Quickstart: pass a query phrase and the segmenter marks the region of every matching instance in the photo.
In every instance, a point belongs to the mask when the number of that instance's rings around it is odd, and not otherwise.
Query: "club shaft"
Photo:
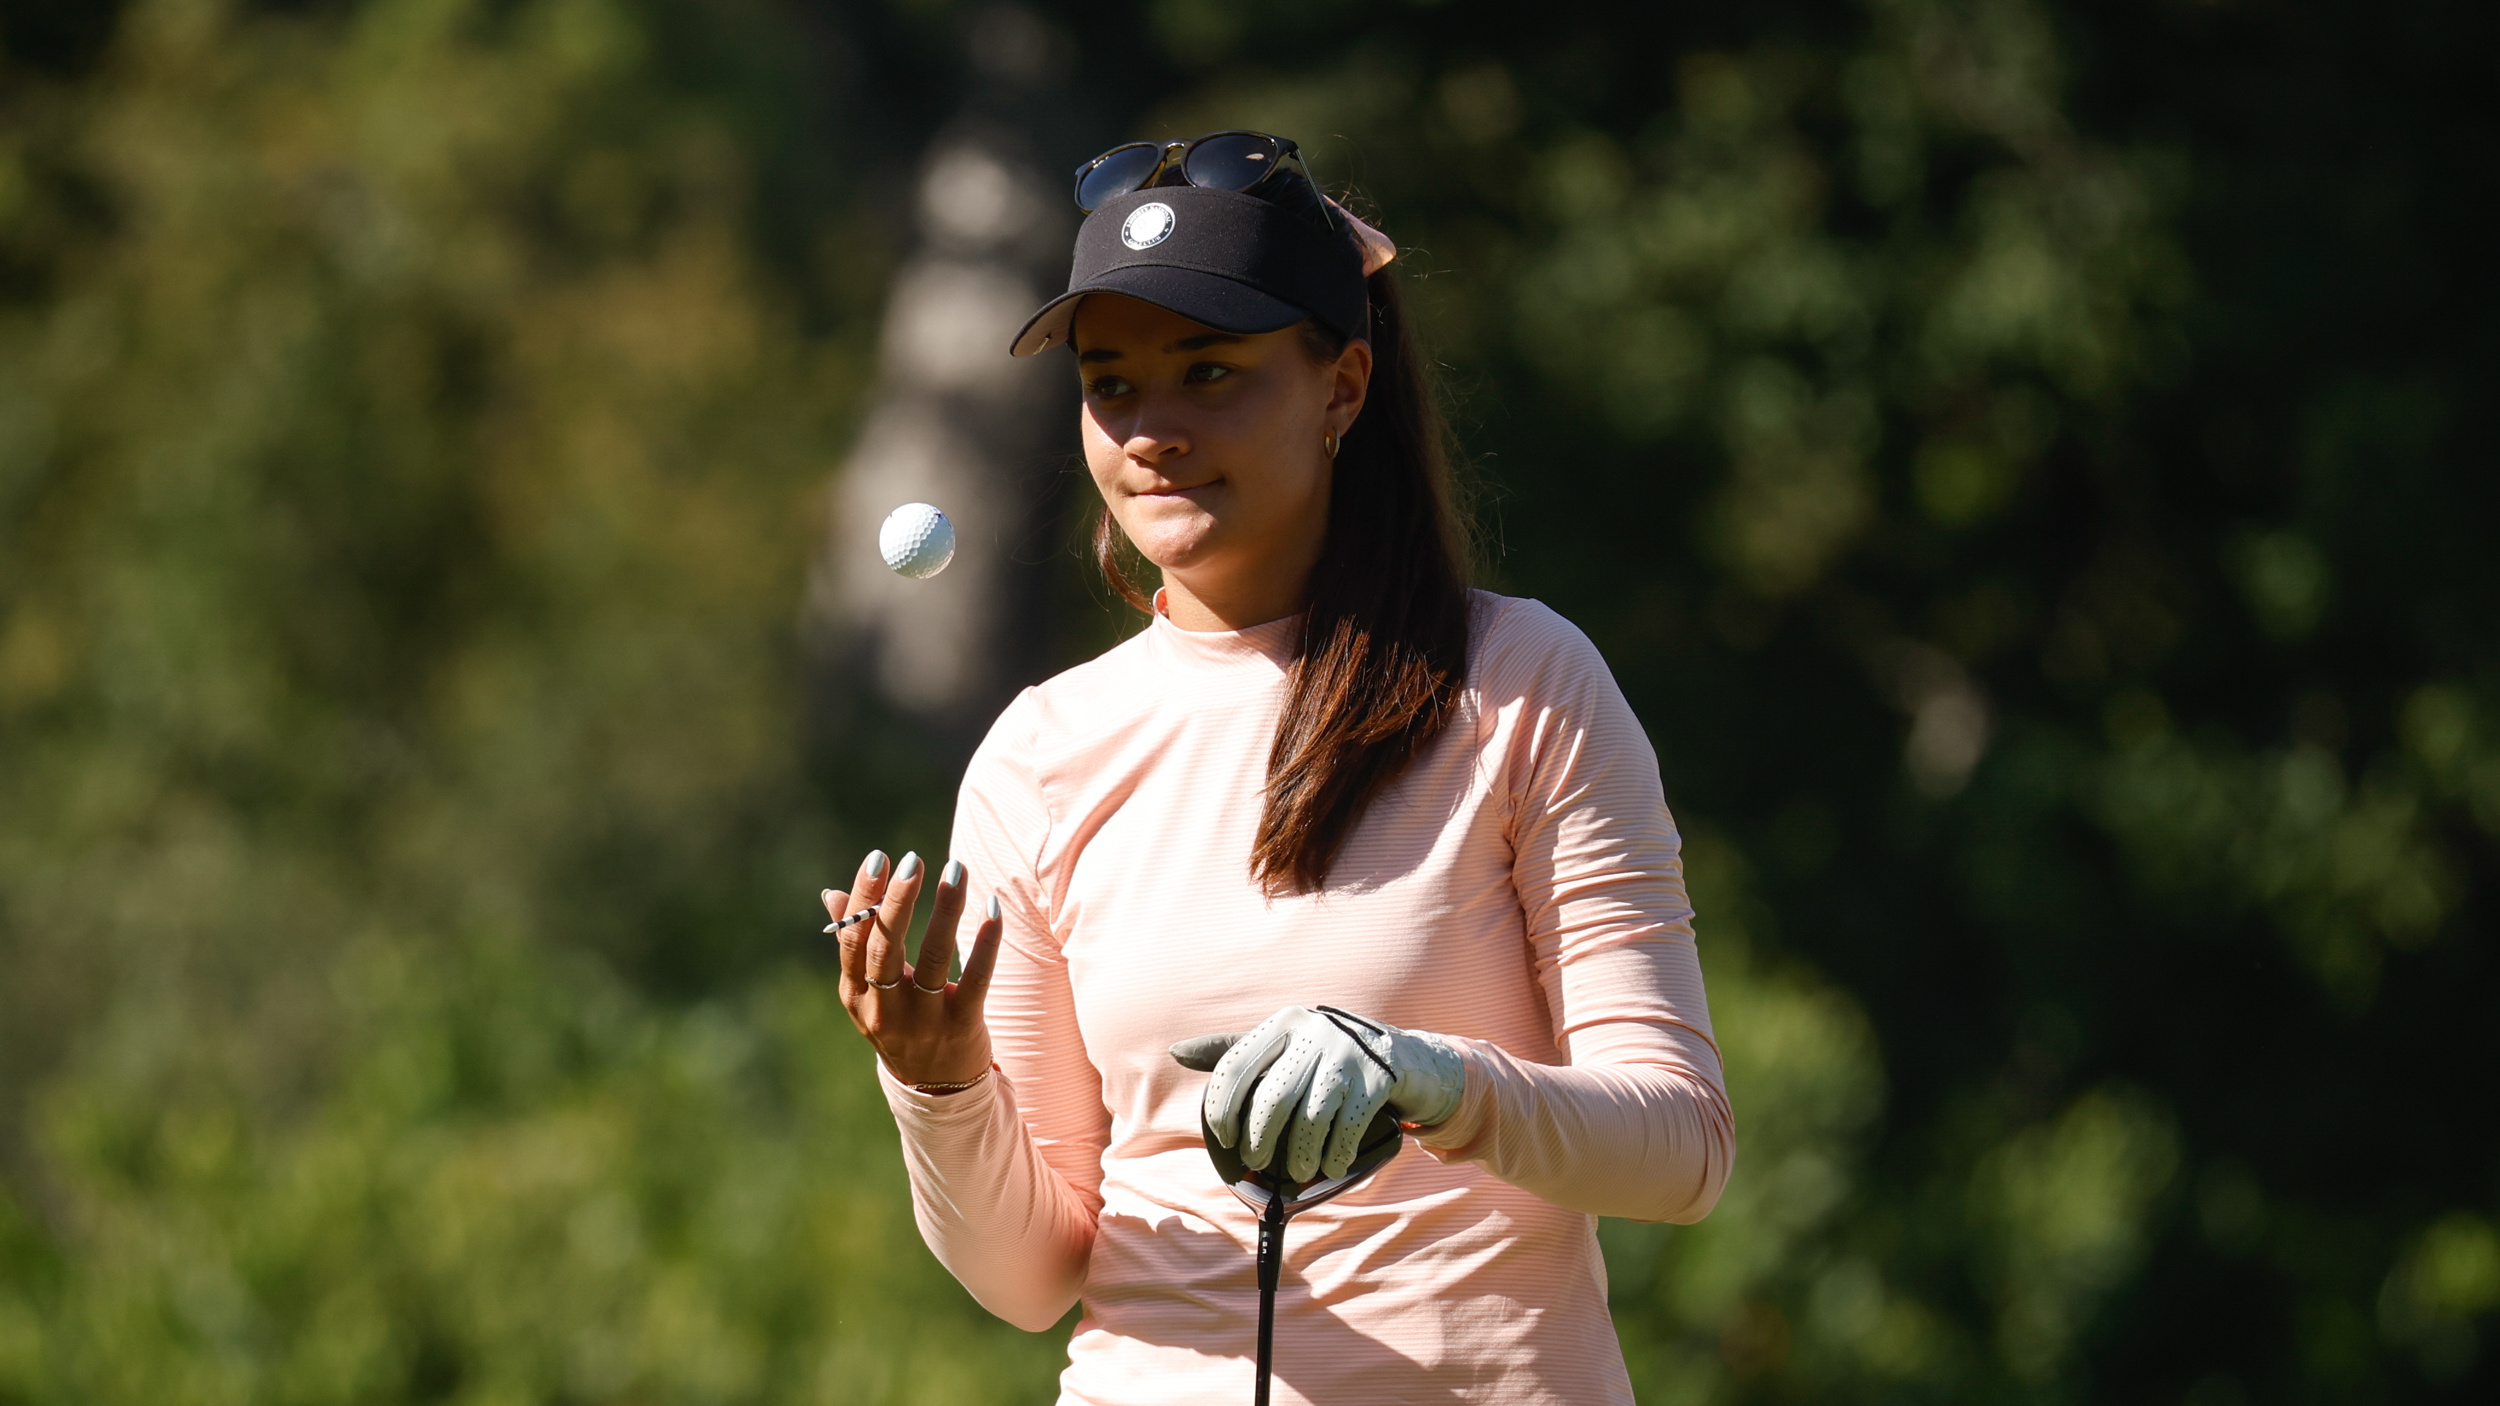
[[[1280,1280],[1284,1229],[1286,1222],[1283,1197],[1271,1197],[1259,1222],[1257,1273],[1260,1292],[1254,1406],[1269,1406],[1273,1353],[1275,1298]]]

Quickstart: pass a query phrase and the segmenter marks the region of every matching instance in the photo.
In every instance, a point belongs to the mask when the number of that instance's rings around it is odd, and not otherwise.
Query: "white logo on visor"
[[[1159,244],[1169,237],[1175,228],[1176,216],[1171,206],[1158,201],[1139,205],[1127,216],[1121,228],[1122,242],[1132,250],[1144,250]]]

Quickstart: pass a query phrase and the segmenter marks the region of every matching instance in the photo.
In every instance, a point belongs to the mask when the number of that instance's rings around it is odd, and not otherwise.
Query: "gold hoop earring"
[[[1340,443],[1338,435],[1332,431],[1324,436],[1324,448],[1328,457],[1333,460],[1338,454]]]

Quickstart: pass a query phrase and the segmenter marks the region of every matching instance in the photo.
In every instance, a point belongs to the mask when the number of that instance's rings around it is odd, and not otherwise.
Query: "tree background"
[[[1547,600],[1599,641],[1656,741],[1688,857],[1743,1150],[1725,1203],[1699,1228],[1605,1224],[1616,1314],[1643,1401],[2475,1401],[2500,1383],[2495,885],[2500,885],[2500,498],[2470,429],[2492,377],[2495,14],[2488,6],[2195,0],[1792,0],[1725,11],[1441,0],[973,4],[941,0],[6,0],[0,31],[0,1403],[1049,1401],[1061,1342],[989,1321],[921,1250],[867,1058],[832,998],[812,894],[871,844],[942,851],[955,765],[1002,694],[1131,628],[1084,576],[1066,391],[978,357],[1006,286],[1048,284],[1066,169],[1122,137],[1277,129],[1395,236],[1474,465],[1490,586]],[[908,495],[919,462],[968,526],[956,597],[876,597],[860,513]]]

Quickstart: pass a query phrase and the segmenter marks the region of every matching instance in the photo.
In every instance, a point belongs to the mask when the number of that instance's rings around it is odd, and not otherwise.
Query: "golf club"
[[[1285,1225],[1294,1214],[1337,1197],[1380,1169],[1396,1155],[1404,1141],[1395,1110],[1384,1105],[1367,1126],[1351,1164],[1343,1175],[1295,1183],[1280,1170],[1262,1171],[1248,1167],[1237,1148],[1224,1146],[1205,1119],[1202,1106],[1202,1138],[1220,1178],[1249,1209],[1258,1214],[1257,1275],[1260,1292],[1254,1406],[1269,1406],[1275,1299],[1280,1280]],[[1212,1071],[1212,1056],[1202,1065],[1194,1059],[1181,1061],[1189,1068]]]

